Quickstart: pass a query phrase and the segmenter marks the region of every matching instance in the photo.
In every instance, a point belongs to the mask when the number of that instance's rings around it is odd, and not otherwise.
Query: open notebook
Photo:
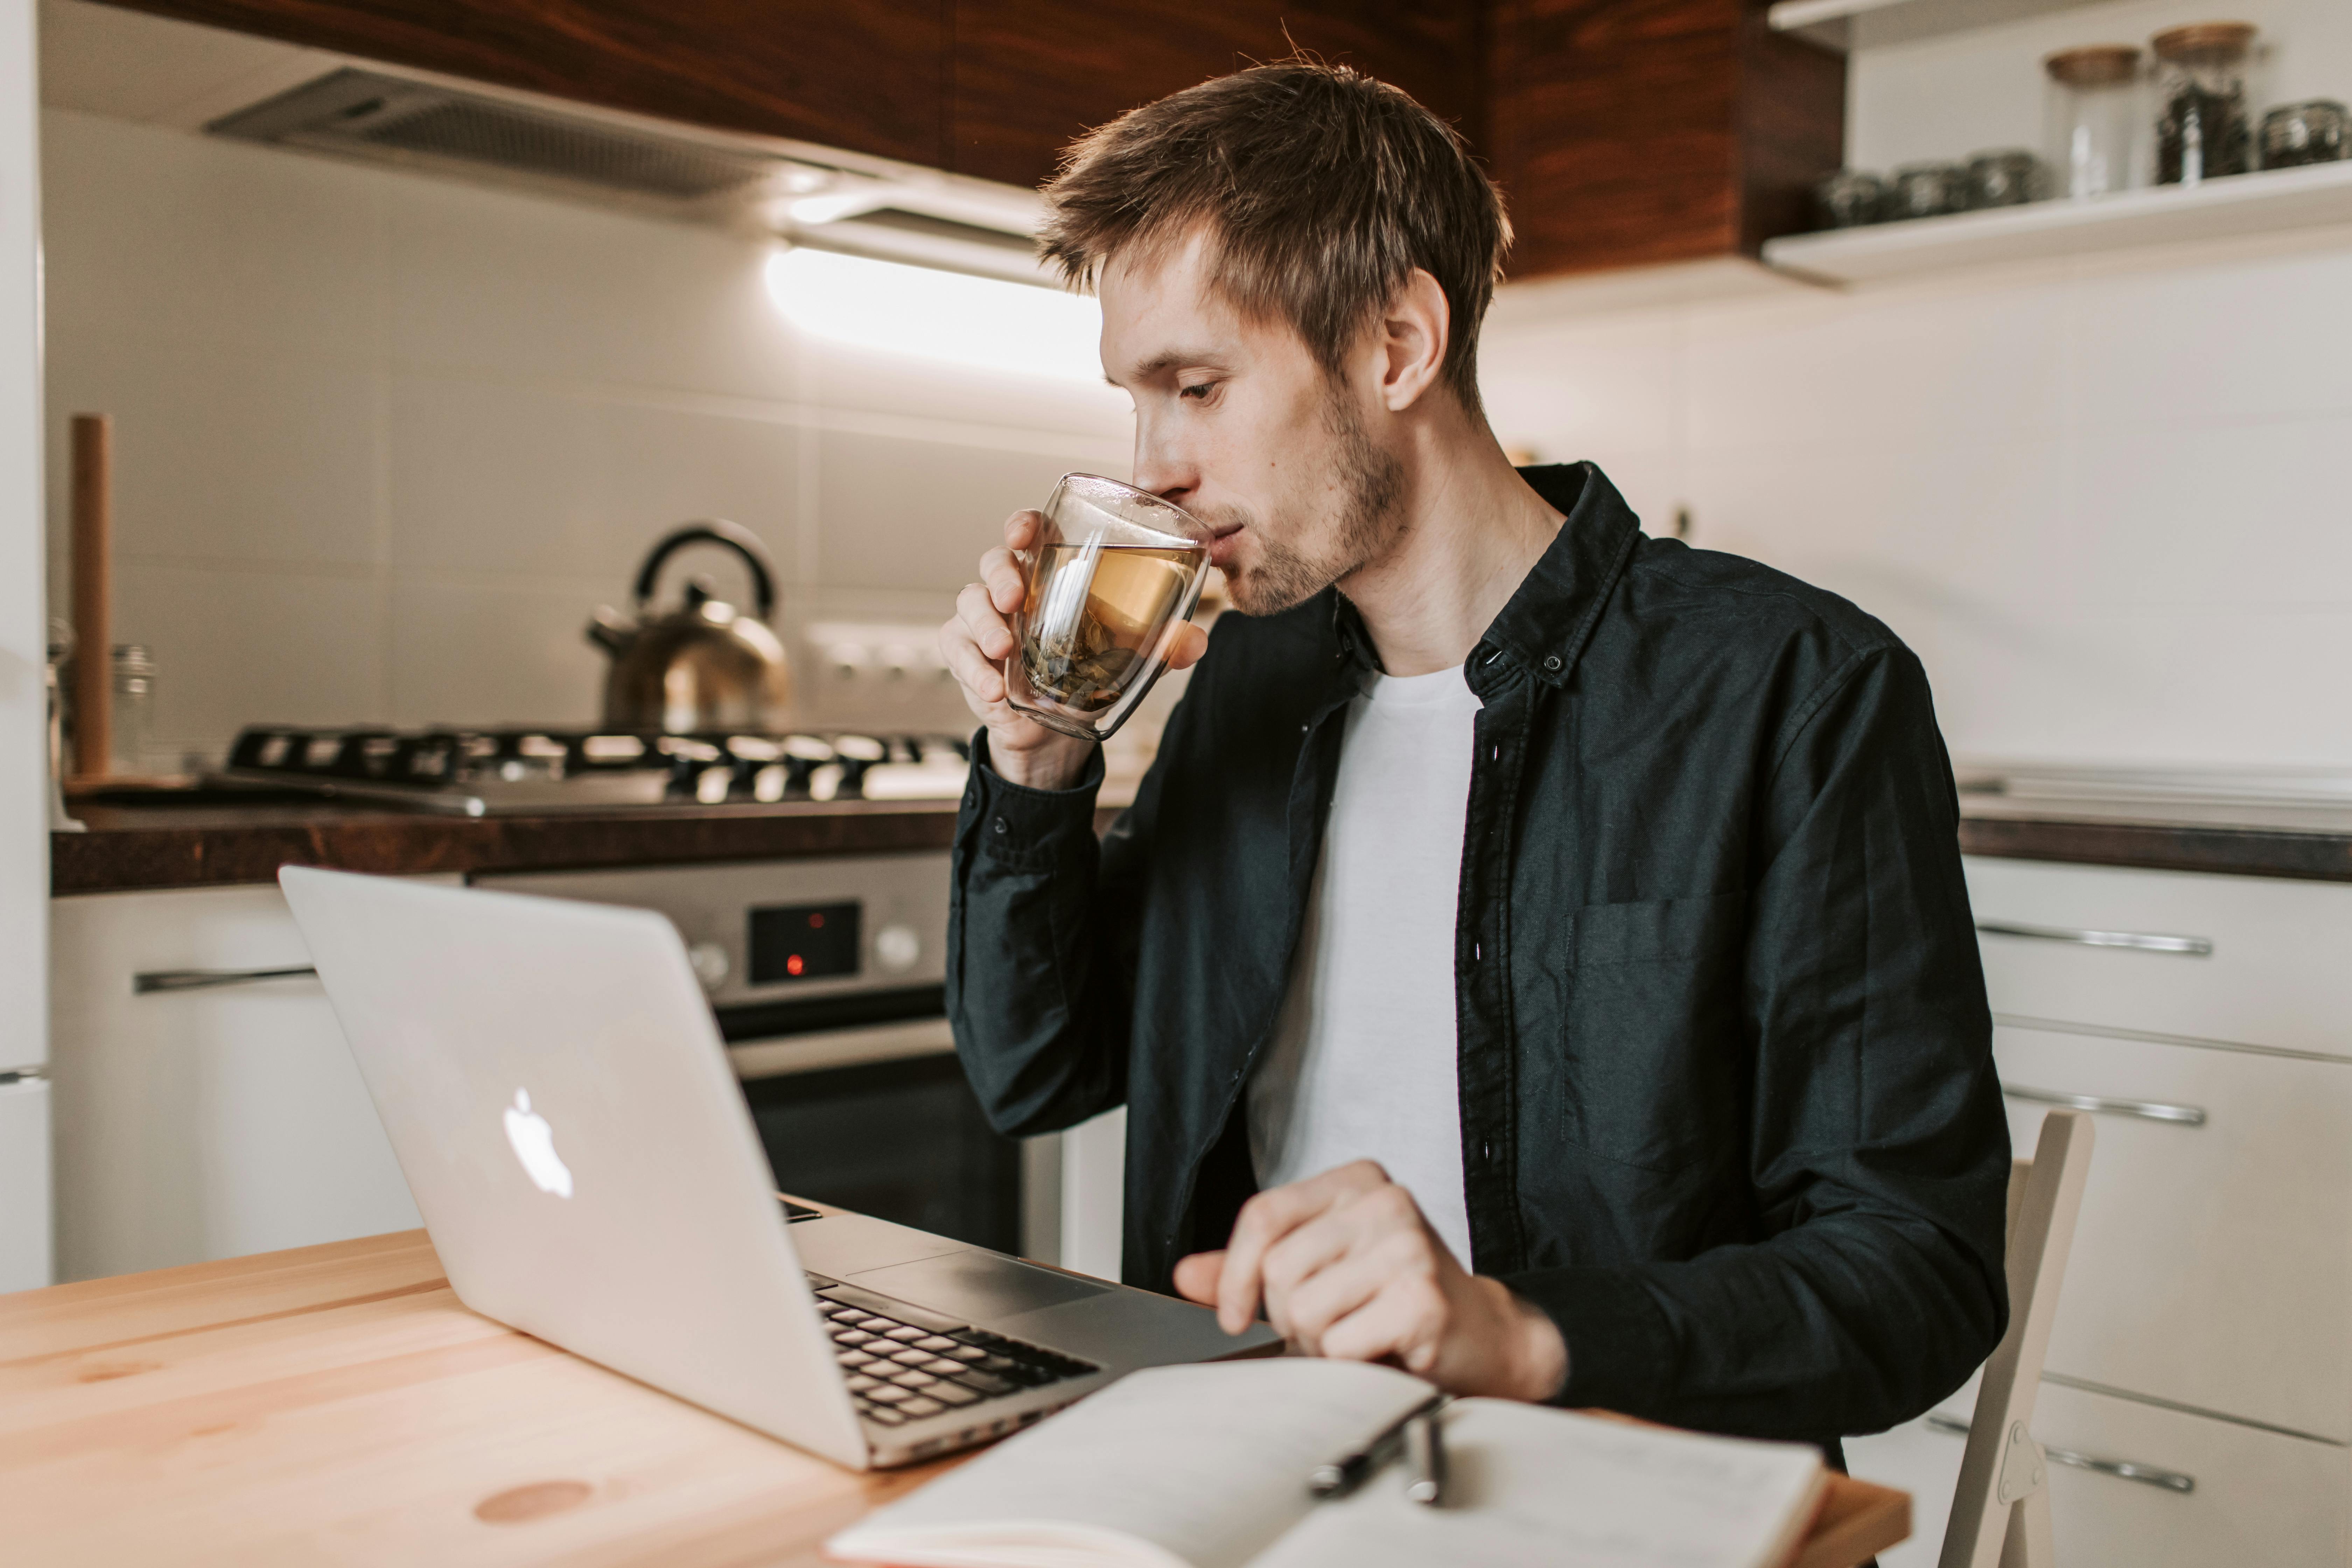
[[[1317,1503],[1308,1493],[1308,1473],[1414,1408],[1433,1391],[1422,1381],[1382,1367],[1304,1357],[1156,1369],[1135,1373],[874,1514],[826,1542],[827,1554],[842,1561],[938,1568],[1372,1568],[1437,1563],[1609,1565],[1612,1568],[1766,1568],[1788,1558],[1827,1485],[1819,1450],[1808,1446],[1714,1438],[1485,1398],[1456,1402],[1444,1415],[1449,1465],[1445,1506],[1431,1509],[1406,1500],[1402,1467],[1385,1469],[1344,1500]]]

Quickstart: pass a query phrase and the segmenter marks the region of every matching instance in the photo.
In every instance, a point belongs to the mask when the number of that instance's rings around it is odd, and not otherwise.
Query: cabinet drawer
[[[1992,1008],[2001,1014],[2352,1056],[2352,885],[2087,867],[1972,858],[1965,863]],[[2210,951],[2168,951],[2147,939],[2183,939]]]
[[[2049,1450],[2095,1461],[2123,1462],[2189,1480],[2187,1492],[2062,1461],[2047,1467],[2057,1560],[2070,1568],[2212,1568],[2216,1564],[2260,1564],[2263,1568],[2342,1568],[2347,1559],[2352,1450],[2051,1384],[2039,1389],[2032,1431]],[[1847,1444],[1853,1474],[1913,1493],[1914,1536],[1880,1558],[1885,1568],[1934,1568],[1938,1557],[1964,1446],[1964,1437],[1930,1418]],[[1956,1397],[1938,1415],[1966,1417],[1968,1403]]]
[[[2054,1373],[2336,1439],[2352,1439],[2352,1065],[2005,1027],[1996,1030],[1995,1052],[2017,1151],[2032,1150],[2047,1106],[2013,1091],[2046,1092],[2137,1106],[2095,1116],[2096,1142],[2046,1364]]]
[[[264,887],[68,897],[52,901],[53,1026],[58,1278],[80,1279],[414,1227],[421,1221],[330,1004],[314,978],[296,977],[139,991],[138,975],[219,976],[307,967],[310,956],[278,889]]]

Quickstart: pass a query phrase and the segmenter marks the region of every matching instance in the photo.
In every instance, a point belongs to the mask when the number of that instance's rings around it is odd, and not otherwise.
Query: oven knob
[[[892,923],[882,927],[875,934],[875,956],[884,969],[893,972],[903,972],[914,966],[921,955],[920,937],[912,927],[902,923]]]
[[[692,944],[688,951],[690,964],[707,992],[715,992],[724,984],[731,972],[731,962],[725,948],[718,942],[707,941]]]

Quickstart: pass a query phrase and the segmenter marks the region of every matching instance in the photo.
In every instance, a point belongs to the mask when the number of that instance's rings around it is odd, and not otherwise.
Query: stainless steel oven
[[[781,1189],[992,1247],[1053,1259],[1058,1250],[1059,1146],[1040,1140],[1029,1149],[992,1131],[964,1080],[943,1010],[943,960],[950,881],[947,856],[931,853],[478,876],[480,887],[654,909],[677,925],[708,995]]]

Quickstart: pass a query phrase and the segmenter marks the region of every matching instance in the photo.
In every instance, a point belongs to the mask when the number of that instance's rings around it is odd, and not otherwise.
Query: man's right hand
[[[1094,743],[1052,731],[1015,710],[1007,701],[1003,666],[1017,647],[1009,617],[1020,607],[1025,595],[1025,573],[1013,553],[1032,548],[1044,520],[1036,510],[1022,510],[1006,520],[1003,546],[988,552],[980,561],[980,580],[966,586],[958,596],[956,615],[940,627],[940,649],[972,710],[988,729],[990,761],[997,774],[1011,783],[1041,789],[1066,789],[1082,774]],[[1206,633],[1189,623],[1179,629],[1170,649],[1169,669],[1182,669],[1198,661],[1206,649]]]

